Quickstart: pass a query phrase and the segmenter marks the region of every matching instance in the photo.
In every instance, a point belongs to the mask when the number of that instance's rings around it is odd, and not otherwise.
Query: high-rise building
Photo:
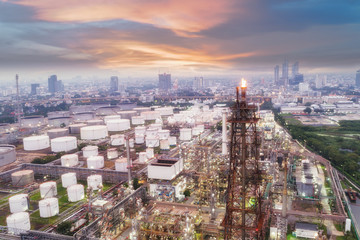
[[[31,84],[31,95],[36,95],[37,93],[37,88],[41,85],[37,84]]]
[[[295,62],[292,66],[292,78],[295,78],[296,75],[299,74],[299,62]]]
[[[171,88],[171,74],[163,73],[165,74],[159,74],[159,90],[166,91],[170,90]]]
[[[280,79],[279,74],[279,65],[276,65],[274,69],[274,82],[275,84],[279,84]]]
[[[111,92],[115,92],[119,90],[119,81],[117,76],[112,76],[110,79],[110,90]]]
[[[204,86],[204,81],[203,77],[195,77],[193,83],[194,90],[195,89],[202,89],[206,86]]]
[[[55,93],[56,91],[57,79],[57,75],[51,75],[48,79],[48,91],[51,93]]]
[[[360,87],[360,68],[356,73],[356,78],[355,85],[356,87]]]
[[[282,78],[284,85],[288,85],[289,75],[288,76],[289,72],[289,66],[288,61],[289,60],[285,59],[283,64],[282,65]]]

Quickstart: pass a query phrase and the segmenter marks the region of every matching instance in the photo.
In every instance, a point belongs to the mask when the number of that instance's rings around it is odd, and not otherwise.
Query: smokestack
[[[228,154],[227,145],[227,130],[226,121],[227,123],[226,118],[226,112],[227,111],[223,110],[222,115],[222,153],[223,155],[227,155]]]

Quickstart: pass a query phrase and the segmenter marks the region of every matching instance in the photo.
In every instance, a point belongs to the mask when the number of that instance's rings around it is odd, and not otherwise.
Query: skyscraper
[[[356,87],[360,87],[360,68],[356,73],[356,78],[355,85]]]
[[[295,62],[292,67],[292,78],[296,78],[295,77],[299,72],[299,62]]]
[[[159,74],[159,90],[166,91],[170,90],[171,88],[171,74],[163,73],[165,74]]]
[[[51,93],[55,93],[57,89],[57,75],[51,75],[48,79],[48,91]]]
[[[41,85],[37,84],[31,84],[31,95],[36,95],[37,93],[37,88]]]
[[[279,65],[276,65],[274,69],[274,82],[275,84],[279,84],[280,79],[279,76]]]
[[[119,81],[117,76],[112,76],[110,80],[110,90],[111,92],[115,92],[119,90]]]
[[[284,85],[288,85],[288,84],[289,74],[288,76],[289,70],[288,71],[289,66],[288,61],[289,60],[285,59],[283,64],[282,65],[282,78]]]

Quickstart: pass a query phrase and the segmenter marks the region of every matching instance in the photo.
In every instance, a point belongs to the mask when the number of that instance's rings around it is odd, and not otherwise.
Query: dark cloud
[[[0,22],[5,22],[3,23],[10,22],[25,22],[34,21],[33,16],[34,16],[34,12],[31,8],[13,4],[12,3],[0,1]]]

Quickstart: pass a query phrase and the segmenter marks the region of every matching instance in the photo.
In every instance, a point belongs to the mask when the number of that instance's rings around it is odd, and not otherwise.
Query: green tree
[[[141,185],[140,183],[139,185],[139,179],[138,178],[134,178],[133,181],[133,186],[134,190],[138,189]]]
[[[67,235],[71,236],[72,234],[71,230],[70,232],[72,226],[72,222],[70,221],[65,221],[61,223],[57,226],[56,231],[56,232],[60,234]]]
[[[307,107],[304,109],[304,113],[310,114],[312,111],[313,110],[309,107]]]
[[[189,197],[191,194],[190,190],[188,189],[187,188],[184,192],[185,197]]]

